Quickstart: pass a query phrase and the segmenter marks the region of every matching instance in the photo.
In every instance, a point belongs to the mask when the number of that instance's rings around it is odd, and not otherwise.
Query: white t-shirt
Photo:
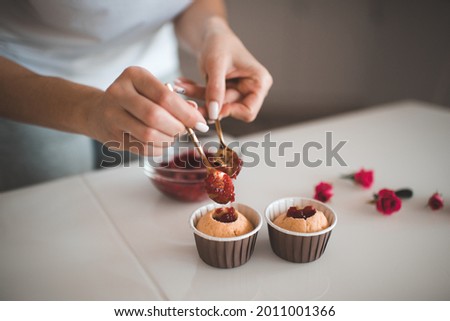
[[[77,82],[105,89],[127,66],[134,65],[145,67],[158,77],[163,77],[175,73],[178,67],[177,45],[170,21],[190,4],[191,0],[13,0],[0,0],[0,54],[40,74],[61,77]]]
[[[190,4],[191,0],[0,0],[0,54],[42,75],[61,77],[76,82],[105,89],[115,80],[126,67],[133,65],[145,67],[163,81],[169,81],[178,71],[177,45],[170,21]],[[92,169],[94,164],[94,151],[91,140],[84,136],[65,133],[41,127],[0,119],[0,191],[18,187],[64,176],[76,174]]]

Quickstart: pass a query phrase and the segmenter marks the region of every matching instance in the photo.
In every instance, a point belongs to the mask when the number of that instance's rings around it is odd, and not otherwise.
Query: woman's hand
[[[103,94],[98,97],[96,102],[88,114],[88,135],[105,144],[110,148],[126,150],[143,155],[157,156],[162,154],[163,149],[171,145],[175,136],[185,131],[185,126],[204,132],[209,130],[202,115],[187,102],[169,89],[145,69],[138,67],[129,67],[115,80]]]
[[[248,122],[253,121],[257,115],[266,96],[273,82],[270,74],[248,51],[222,18],[217,18],[210,21],[199,54],[199,63],[206,80],[206,87],[199,86],[189,79],[181,78],[177,80],[176,84],[184,89],[187,96],[199,99],[204,99],[210,120],[230,116]]]
[[[0,106],[0,116],[13,120],[89,136],[115,149],[129,150],[140,155],[161,155],[164,147],[170,146],[175,136],[185,131],[185,126],[204,132],[208,130],[205,119],[191,104],[172,92],[149,72],[141,67],[129,67],[114,81],[106,91],[72,82],[56,77],[41,76],[5,58],[0,57],[0,69],[2,73],[0,79],[0,96],[3,102]]]

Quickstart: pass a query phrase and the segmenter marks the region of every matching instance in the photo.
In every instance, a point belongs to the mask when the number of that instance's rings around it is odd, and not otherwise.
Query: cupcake
[[[303,208],[296,206],[291,206],[286,213],[280,215],[275,218],[273,222],[276,225],[284,229],[296,232],[303,233],[307,233],[318,232],[330,226],[326,217],[322,212],[317,210],[312,206],[307,206]]]
[[[214,237],[232,237],[239,236],[251,232],[254,228],[253,224],[241,213],[233,207],[220,207],[212,210],[200,217],[197,223],[196,228],[201,232]]]
[[[198,254],[203,261],[209,265],[221,268],[231,268],[239,266],[247,262],[250,258],[253,252],[258,232],[262,226],[262,217],[257,211],[245,205],[237,203],[233,203],[227,207],[213,202],[198,209],[191,214],[190,224],[193,231]]]
[[[333,228],[335,227],[337,220],[335,212],[328,206],[318,201],[312,199],[296,197],[291,197],[278,200],[270,204],[266,209],[265,213],[268,226],[270,243],[274,253],[280,257],[291,262],[302,263],[310,262],[316,260],[321,257],[325,250]]]

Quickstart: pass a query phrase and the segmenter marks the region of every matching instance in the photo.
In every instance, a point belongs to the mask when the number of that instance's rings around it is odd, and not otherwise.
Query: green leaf
[[[413,194],[413,191],[410,189],[406,188],[404,189],[400,189],[395,191],[395,193],[399,198],[406,199],[412,198]]]

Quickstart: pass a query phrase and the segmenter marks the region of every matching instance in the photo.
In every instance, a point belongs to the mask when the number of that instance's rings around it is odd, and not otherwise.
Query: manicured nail
[[[210,119],[215,120],[218,118],[219,112],[219,105],[217,101],[211,101],[208,106],[208,114]]]
[[[185,89],[181,87],[177,86],[174,86],[173,88],[176,93],[181,94],[185,94]]]
[[[173,87],[170,83],[166,83],[165,86],[171,91],[173,91]]]
[[[195,126],[195,129],[201,132],[206,133],[209,129],[209,127],[205,124],[201,122],[197,122]]]
[[[183,82],[178,78],[177,77],[174,81],[175,84],[182,84]]]

